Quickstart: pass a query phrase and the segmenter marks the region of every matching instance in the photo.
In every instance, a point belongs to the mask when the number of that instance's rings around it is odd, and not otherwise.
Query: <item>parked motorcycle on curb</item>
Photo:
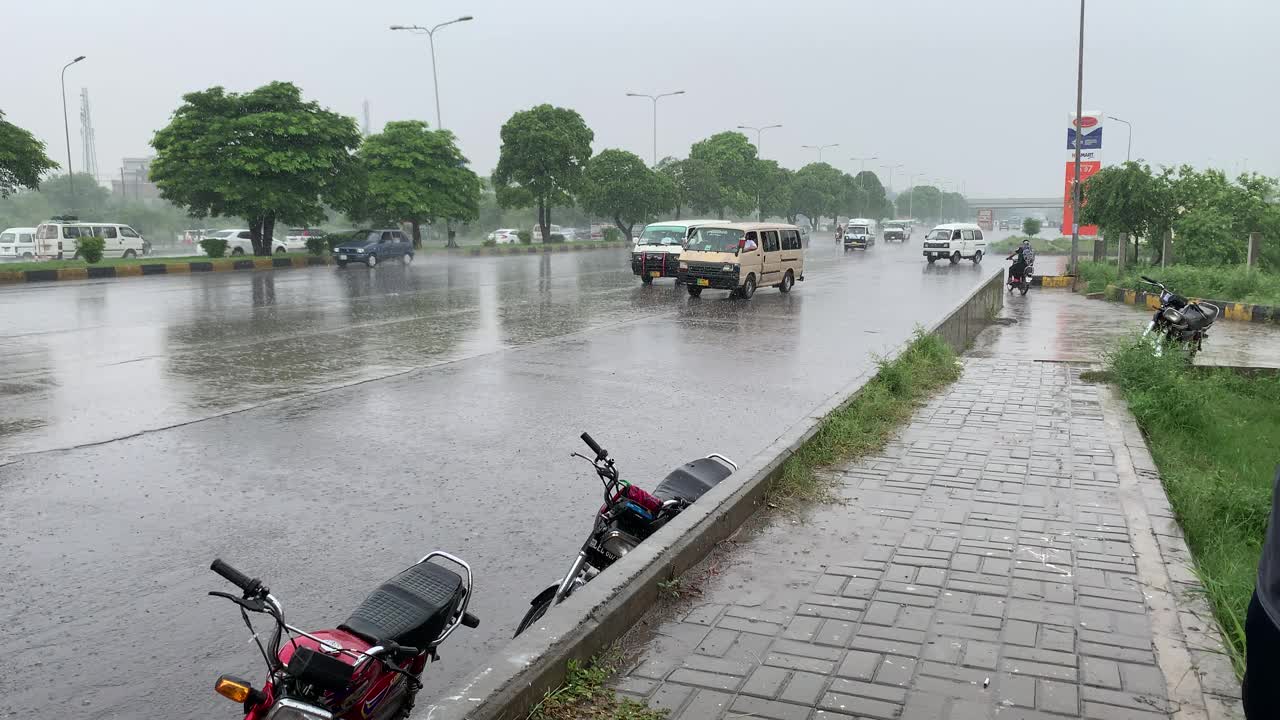
[[[475,629],[480,621],[466,610],[472,593],[472,572],[466,562],[450,554],[436,550],[378,587],[338,628],[307,632],[286,623],[281,604],[260,580],[250,578],[217,558],[210,569],[241,589],[242,595],[214,591],[208,594],[230,600],[241,607],[241,615],[268,667],[267,680],[261,689],[236,676],[222,675],[215,684],[215,692],[242,705],[245,720],[327,720],[360,719],[399,720],[408,717],[421,684],[419,679],[428,660],[438,660],[437,648],[460,624]],[[268,615],[276,625],[265,645],[249,619],[249,612]],[[441,564],[434,559],[446,560],[464,571],[465,577]]]
[[[1009,271],[1006,283],[1010,294],[1017,288],[1021,295],[1025,296],[1031,285],[1031,278],[1033,274],[1034,266],[1027,264],[1021,273],[1016,273],[1012,265]]]
[[[571,455],[589,461],[604,485],[604,503],[598,511],[590,534],[563,579],[547,588],[532,599],[528,610],[516,630],[517,637],[544,615],[551,606],[558,604],[634,548],[737,469],[737,464],[722,455],[715,453],[685,464],[674,470],[650,493],[621,479],[613,459],[585,431],[580,437],[595,455],[591,458],[576,452]]]
[[[1146,276],[1139,276],[1143,282],[1159,289],[1160,306],[1154,313],[1143,334],[1144,339],[1150,338],[1155,356],[1162,356],[1165,344],[1180,344],[1187,350],[1189,358],[1193,358],[1201,349],[1209,327],[1215,322],[1220,313],[1220,307],[1204,301],[1193,302],[1168,290],[1165,285]]]

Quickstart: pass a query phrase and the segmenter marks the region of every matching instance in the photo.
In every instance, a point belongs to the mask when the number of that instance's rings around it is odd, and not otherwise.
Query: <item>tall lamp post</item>
[[[738,125],[737,128],[751,130],[755,131],[757,135],[757,156],[762,158],[760,151],[762,144],[761,137],[764,130],[778,128],[782,127],[782,124],[775,124],[771,125],[757,127],[755,126]],[[763,222],[763,208],[761,200],[761,195],[758,191],[757,203],[758,201],[758,220]]]
[[[1130,161],[1132,134],[1132,123],[1112,115],[1108,115],[1107,117],[1112,120],[1123,123],[1127,126],[1128,133],[1126,151],[1126,162]]]
[[[653,109],[653,165],[656,166],[657,162],[657,110],[658,100],[664,97],[680,95],[685,94],[684,90],[670,92],[653,95],[636,93],[630,92],[626,93],[626,97],[638,97],[647,98],[652,101]]]
[[[757,149],[757,153],[762,159],[761,146],[761,137],[764,130],[778,128],[782,128],[782,123],[758,127],[754,126],[738,125],[737,129],[755,130],[757,137],[757,141],[756,145]]]
[[[838,147],[840,143],[830,143],[832,144],[818,145],[802,145],[802,149],[813,149],[817,151],[818,162],[821,163],[823,150],[829,148]]]
[[[893,192],[893,176],[895,169],[901,169],[906,167],[902,164],[898,164],[896,165],[882,165],[882,168],[888,170],[888,188],[889,192]]]
[[[72,161],[69,136],[69,125],[65,92],[65,74],[67,69],[72,65],[84,60],[86,56],[81,55],[64,65],[61,70],[61,87],[62,101],[64,116],[64,133],[66,142],[68,175],[70,187],[70,194],[72,207],[71,210],[75,210],[76,199]]]
[[[909,176],[909,209],[908,211],[909,219],[914,219],[913,204],[915,188],[915,183],[917,179],[923,177],[924,173],[916,173]]]
[[[409,26],[399,25],[393,25],[389,28],[394,31],[405,30],[420,34],[428,35],[432,62],[433,82],[435,99],[437,123],[437,129],[443,129],[441,115],[440,102],[434,45],[434,33],[445,26],[473,20],[473,16],[468,15],[438,24],[430,28],[413,25]]]
[[[1082,135],[1081,119],[1082,115],[1083,59],[1085,0],[1080,0],[1077,89],[1074,142],[1074,168],[1072,182],[1072,219],[1070,255],[1070,272],[1072,276],[1072,292],[1077,289],[1077,274],[1079,231],[1079,217],[1081,202],[1081,185],[1080,178]]]

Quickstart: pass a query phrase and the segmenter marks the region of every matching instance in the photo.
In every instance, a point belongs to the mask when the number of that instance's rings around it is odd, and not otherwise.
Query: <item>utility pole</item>
[[[66,145],[68,177],[69,181],[71,201],[72,206],[71,210],[75,210],[76,199],[72,161],[69,137],[69,126],[65,90],[65,71],[72,65],[84,60],[86,56],[81,55],[64,65],[61,71],[61,90],[64,119],[64,133]]]
[[[1081,200],[1081,184],[1080,180],[1082,133],[1083,46],[1084,34],[1085,0],[1080,0],[1078,55],[1077,97],[1074,134],[1074,164],[1072,190],[1072,229],[1070,252],[1070,271],[1072,275],[1072,292],[1077,290],[1078,246],[1079,240],[1079,219]]]

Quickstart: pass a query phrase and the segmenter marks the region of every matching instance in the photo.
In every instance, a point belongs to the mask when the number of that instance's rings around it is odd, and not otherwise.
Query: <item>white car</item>
[[[33,260],[35,256],[35,236],[36,228],[25,227],[7,228],[0,235],[0,259],[12,259]]]
[[[249,229],[232,229],[215,231],[205,235],[205,239],[217,238],[227,240],[226,256],[252,255],[254,251]],[[273,240],[273,252],[277,254],[284,254],[290,250],[285,241]],[[204,255],[203,247],[199,247],[199,254]],[[305,238],[301,247],[305,250]]]
[[[316,229],[304,228],[290,228],[284,240],[284,246],[288,252],[298,252],[307,250],[306,243],[309,238],[319,236],[324,236],[322,232]],[[276,252],[281,252],[277,247]]]
[[[498,229],[490,233],[486,239],[493,241],[497,244],[514,244],[519,243],[518,230],[513,228],[506,229]]]

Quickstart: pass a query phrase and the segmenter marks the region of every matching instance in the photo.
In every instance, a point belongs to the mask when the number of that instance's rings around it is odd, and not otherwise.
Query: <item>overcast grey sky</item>
[[[683,155],[696,140],[736,125],[785,124],[764,134],[763,155],[795,169],[815,158],[800,145],[840,142],[824,159],[856,173],[855,155],[879,155],[880,161],[966,185],[969,195],[1054,195],[1062,188],[1067,113],[1075,108],[1076,0],[660,0],[369,0],[337,3],[300,0],[0,0],[6,59],[0,82],[0,106],[10,121],[34,131],[61,164],[65,157],[58,77],[61,65],[80,53],[89,58],[66,73],[74,165],[81,168],[78,128],[79,88],[90,88],[102,180],[118,172],[121,157],[151,154],[148,142],[187,92],[218,85],[241,92],[273,80],[290,80],[323,105],[359,118],[362,101],[369,100],[375,130],[390,119],[419,118],[435,124],[427,38],[387,30],[391,23],[429,25],[469,13],[476,20],[439,31],[437,43],[444,125],[457,133],[477,172],[489,173],[497,160],[499,127],[513,112],[545,101],[579,110],[595,133],[595,148],[621,147],[651,158],[650,101],[623,97],[625,92],[688,91],[659,106],[659,155]],[[1280,175],[1280,147],[1273,128],[1279,116],[1280,0],[1092,0],[1086,21],[1085,106],[1134,122],[1133,155],[1158,165],[1185,162]],[[1124,160],[1125,127],[1111,122],[1105,128],[1104,161]]]

